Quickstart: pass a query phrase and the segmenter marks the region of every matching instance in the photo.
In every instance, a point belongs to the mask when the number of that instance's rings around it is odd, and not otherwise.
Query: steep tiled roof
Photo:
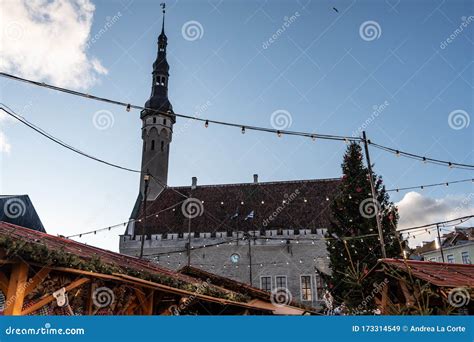
[[[20,226],[40,231],[45,232],[43,225],[28,195],[0,195],[0,221],[11,223]]]
[[[389,266],[405,271],[409,269],[414,277],[418,278],[440,287],[474,287],[474,265],[445,263],[424,261],[393,259],[381,259],[380,262]]]
[[[187,282],[196,283],[200,283],[196,279],[159,266],[157,264],[147,260],[121,254],[77,242],[73,240],[62,237],[56,236],[18,226],[4,222],[0,222],[0,237],[7,237],[15,241],[19,241],[30,244],[36,244],[44,246],[51,250],[63,251],[67,253],[70,253],[83,259],[88,260],[94,257],[99,258],[103,262],[120,268],[159,274],[164,275]]]
[[[160,213],[157,217],[153,215],[186,199],[180,193],[198,200],[202,206],[202,215],[192,219],[192,232],[206,232],[239,230],[284,229],[308,229],[325,228],[329,225],[331,200],[336,194],[340,179],[325,179],[323,180],[308,180],[275,182],[196,186],[195,190],[190,187],[178,187],[166,188],[153,202],[148,202],[147,209],[147,234],[166,233],[184,233],[188,231],[188,219],[183,215],[181,205],[176,206],[175,210],[170,210]],[[136,222],[136,232],[141,232],[143,222]],[[143,217],[143,202],[139,211],[138,218]],[[245,219],[253,211],[254,215],[253,219]],[[274,220],[268,220],[273,214]]]

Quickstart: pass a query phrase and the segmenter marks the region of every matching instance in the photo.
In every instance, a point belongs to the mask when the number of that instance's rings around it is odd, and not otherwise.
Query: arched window
[[[152,140],[151,143],[151,150],[155,150],[155,140]]]
[[[161,141],[161,150],[163,153],[164,149],[164,141]]]

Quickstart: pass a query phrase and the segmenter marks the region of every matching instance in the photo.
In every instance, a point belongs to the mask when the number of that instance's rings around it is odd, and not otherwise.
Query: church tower
[[[142,162],[141,169],[143,173],[147,172],[151,175],[148,185],[148,191],[147,200],[154,200],[163,190],[167,183],[169,156],[169,146],[172,140],[172,136],[173,126],[176,120],[174,114],[172,106],[168,98],[169,65],[166,58],[167,40],[164,29],[165,17],[165,5],[162,3],[163,14],[162,31],[158,38],[158,51],[156,59],[153,64],[152,81],[152,88],[150,97],[145,104],[146,109],[141,111],[143,148],[142,149]],[[140,183],[140,194],[144,199],[145,183],[143,174]]]

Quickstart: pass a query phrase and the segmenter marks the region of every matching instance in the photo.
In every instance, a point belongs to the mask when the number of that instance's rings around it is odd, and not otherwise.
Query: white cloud
[[[107,69],[97,59],[87,55],[86,46],[92,24],[95,7],[89,0],[27,0],[22,1],[2,1],[0,15],[0,70],[10,72],[26,77],[47,81],[59,86],[65,86],[84,89],[93,85],[97,80],[98,75],[107,73]]]
[[[400,218],[398,228],[400,229],[454,219],[460,217],[474,214],[474,193],[468,193],[462,196],[447,196],[443,198],[430,198],[416,192],[409,192],[395,205],[398,207]],[[419,238],[410,240],[411,245],[419,244],[423,240],[432,240],[434,236],[426,234],[420,234]]]
[[[8,141],[4,133],[0,131],[0,153],[4,153],[9,154],[11,149],[11,146]]]
[[[449,196],[439,199],[430,198],[416,192],[408,192],[400,202],[396,203],[398,207],[400,216],[399,227],[400,229],[412,226],[422,225],[435,222],[448,220],[463,216],[469,215],[474,213],[474,193],[468,194],[464,196]]]

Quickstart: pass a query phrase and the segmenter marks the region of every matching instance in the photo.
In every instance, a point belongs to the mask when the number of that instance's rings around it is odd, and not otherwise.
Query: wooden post
[[[89,291],[88,293],[87,304],[86,315],[93,315],[93,296],[95,288],[95,285],[93,281],[91,281],[88,291]]]
[[[2,294],[6,295],[8,291],[9,280],[8,279],[3,272],[0,272],[0,290],[4,293]]]
[[[12,265],[12,270],[10,276],[5,306],[4,315],[21,315],[24,301],[25,291],[27,286],[28,268],[29,268],[27,264],[23,262],[21,262]]]
[[[381,314],[386,315],[388,314],[387,305],[389,299],[388,296],[388,284],[384,286],[383,287],[382,291],[381,304]]]
[[[154,290],[150,290],[149,293],[146,298],[146,302],[143,306],[142,314],[145,315],[153,315],[154,303]]]

